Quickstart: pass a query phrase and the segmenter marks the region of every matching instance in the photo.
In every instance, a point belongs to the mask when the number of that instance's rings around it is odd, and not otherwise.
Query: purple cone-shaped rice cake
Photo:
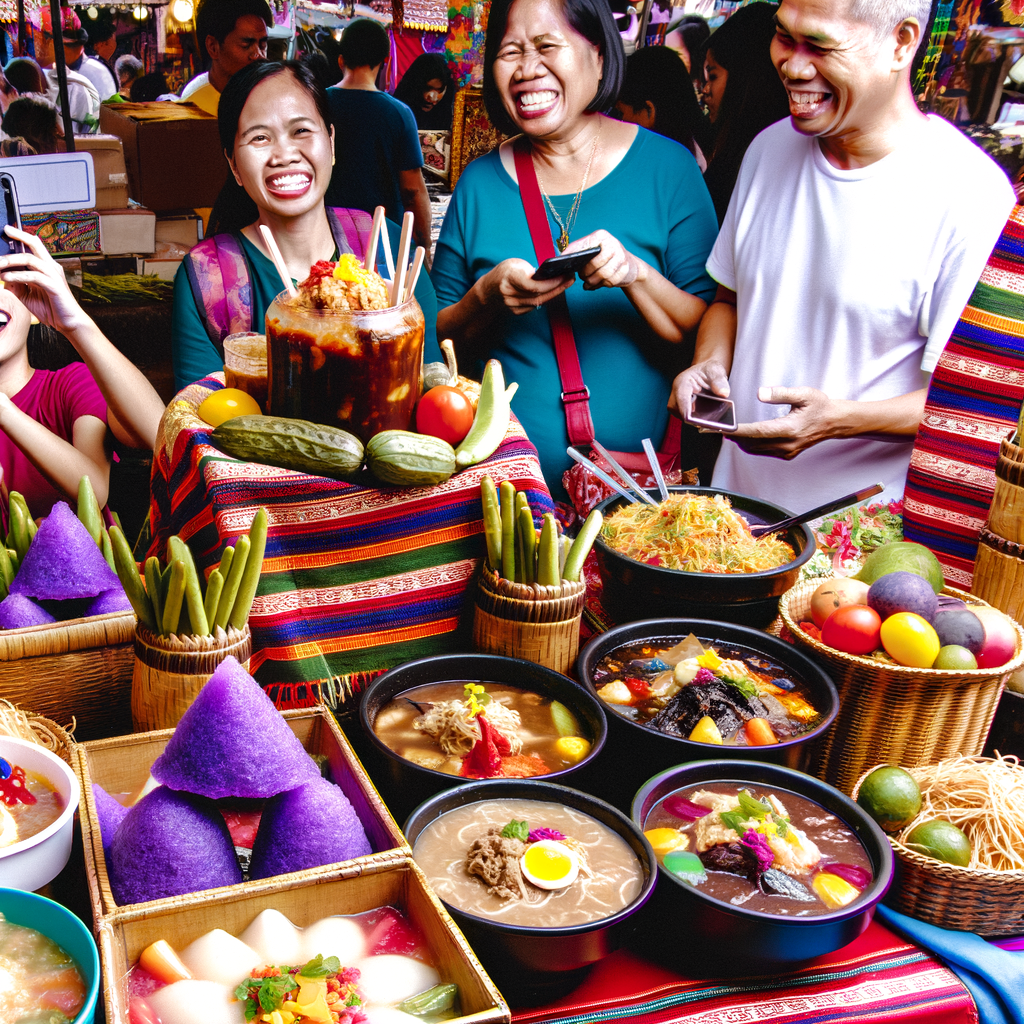
[[[55,617],[42,607],[24,595],[12,593],[0,602],[0,629],[14,629],[52,623],[56,621]]]
[[[123,589],[119,587],[104,592],[95,597],[86,607],[82,613],[86,617],[116,612],[132,611],[132,606]]]
[[[372,853],[363,825],[350,802],[339,787],[322,778],[318,778],[297,788],[279,795],[269,801],[261,817],[250,861],[250,878],[254,880],[342,861]]]
[[[120,588],[118,579],[84,526],[65,502],[57,502],[38,529],[10,587],[11,594],[20,594],[40,600],[64,600],[93,597],[108,590]]]
[[[109,861],[111,889],[116,903],[121,906],[239,883],[243,880],[230,835],[222,817],[214,804],[205,798],[158,787],[132,807],[117,829],[111,843]]]
[[[226,797],[269,798],[321,776],[318,769],[267,694],[231,655],[220,664],[181,719],[165,749],[152,768],[154,779],[170,788],[218,799]]]
[[[96,808],[101,837],[102,846],[105,857],[109,858],[109,851],[115,833],[121,822],[128,813],[130,809],[113,798],[100,786],[94,783],[92,787],[93,797]]]

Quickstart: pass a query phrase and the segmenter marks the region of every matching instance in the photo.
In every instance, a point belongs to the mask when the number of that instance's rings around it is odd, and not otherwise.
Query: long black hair
[[[394,96],[412,109],[418,128],[443,130],[451,128],[455,88],[452,74],[442,53],[430,54],[424,53],[416,57],[397,85]],[[445,93],[432,109],[426,113],[421,109],[428,82],[435,79],[442,82]]]
[[[597,48],[603,59],[603,74],[594,97],[586,109],[591,112],[607,112],[618,99],[625,67],[625,55],[620,35],[607,0],[562,0],[563,13],[570,26]],[[488,115],[493,125],[507,135],[519,135],[519,129],[507,112],[496,84],[493,69],[506,29],[510,10],[515,0],[492,0],[485,39],[483,78],[483,95]]]
[[[768,126],[788,116],[789,112],[788,96],[770,56],[770,48],[775,32],[776,3],[756,2],[738,10],[710,37],[700,61],[710,52],[716,62],[728,72],[724,93],[714,125],[714,140],[704,180],[714,201],[720,224],[724,218],[736,181],[742,159],[754,138]]]
[[[221,142],[226,158],[232,154],[242,112],[250,95],[257,85],[270,78],[285,73],[290,73],[314,100],[318,112],[326,128],[330,128],[331,120],[327,97],[323,86],[312,70],[303,61],[256,61],[247,65],[231,78],[220,98],[218,110],[218,128]],[[260,215],[255,202],[235,179],[233,174],[229,173],[211,212],[208,234],[235,232],[256,221]]]
[[[697,144],[704,151],[709,144],[710,127],[701,109],[684,62],[676,51],[662,46],[648,46],[637,50],[627,57],[625,76],[618,100],[638,112],[649,100],[655,107],[653,131],[679,142],[693,153]]]

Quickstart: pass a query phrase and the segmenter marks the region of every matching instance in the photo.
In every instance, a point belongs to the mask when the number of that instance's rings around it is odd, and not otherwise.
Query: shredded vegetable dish
[[[721,495],[675,494],[657,506],[642,503],[626,504],[606,518],[602,531],[606,543],[616,551],[638,561],[659,567],[690,572],[719,573],[750,573],[771,570],[792,561],[796,555],[791,545],[773,535],[755,539],[743,517],[731,507],[729,500]]]

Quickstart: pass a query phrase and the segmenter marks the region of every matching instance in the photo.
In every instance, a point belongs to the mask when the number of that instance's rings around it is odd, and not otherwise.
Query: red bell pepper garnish
[[[501,774],[501,759],[496,738],[501,736],[491,725],[481,712],[476,717],[482,737],[477,741],[463,760],[461,771],[461,775],[472,778],[492,778]],[[502,741],[508,746],[508,741],[502,736]]]
[[[649,685],[644,681],[640,679],[631,677],[623,678],[623,681],[633,695],[641,699],[647,699],[652,695],[652,691]]]

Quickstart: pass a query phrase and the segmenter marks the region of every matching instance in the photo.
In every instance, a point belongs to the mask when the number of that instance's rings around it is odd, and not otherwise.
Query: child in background
[[[6,488],[23,493],[33,517],[45,517],[56,500],[76,500],[80,477],[88,474],[100,505],[106,503],[110,462],[107,429],[123,444],[152,449],[164,404],[141,372],[114,347],[74,299],[61,268],[36,237],[8,226],[6,236],[23,243],[27,251],[0,257],[0,338],[0,463]],[[28,363],[27,342],[32,316],[64,334],[85,361],[53,371],[34,369]]]

